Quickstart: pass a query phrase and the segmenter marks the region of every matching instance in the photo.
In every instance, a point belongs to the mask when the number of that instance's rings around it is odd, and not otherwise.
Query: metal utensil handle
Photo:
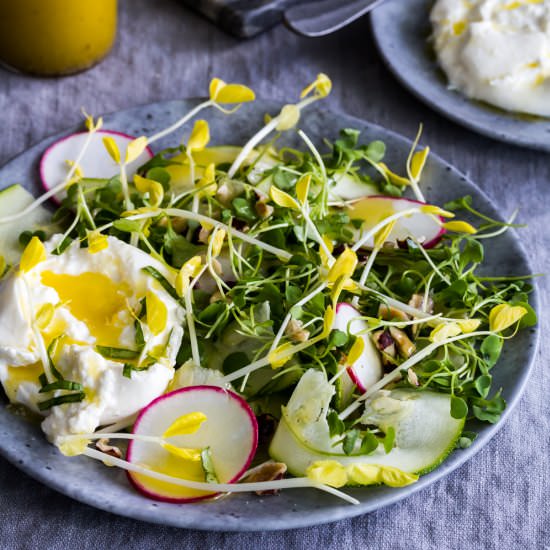
[[[319,37],[336,31],[369,12],[386,0],[320,0],[297,5],[287,10],[284,15],[287,26],[299,34],[309,37]]]

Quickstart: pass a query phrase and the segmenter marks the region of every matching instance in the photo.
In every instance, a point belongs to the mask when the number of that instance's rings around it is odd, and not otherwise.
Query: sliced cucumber
[[[270,446],[269,453],[273,459],[286,463],[289,471],[296,476],[304,476],[309,465],[316,461],[329,459],[336,460],[344,465],[362,463],[396,467],[408,473],[424,473],[438,466],[452,450],[463,429],[464,421],[452,418],[450,414],[450,395],[404,389],[377,392],[368,402],[362,419],[363,423],[377,426],[384,430],[391,426],[395,431],[395,447],[388,454],[381,445],[371,454],[345,454],[337,438],[330,438],[326,415],[333,391],[321,372],[311,370],[304,375],[283,413],[281,421]]]
[[[375,185],[362,181],[356,174],[347,172],[333,174],[332,178],[333,180],[328,189],[328,197],[330,201],[338,202],[362,198],[364,197],[378,194],[378,190]]]
[[[50,212],[43,207],[39,206],[27,215],[17,220],[8,223],[0,224],[0,254],[8,264],[14,264],[18,262],[22,251],[22,248],[19,242],[19,237],[22,232],[26,230],[34,231],[37,230],[45,230],[47,234],[50,229],[51,217]],[[8,187],[0,191],[0,219],[17,213],[22,210],[34,201],[34,197],[25,189],[19,183]]]

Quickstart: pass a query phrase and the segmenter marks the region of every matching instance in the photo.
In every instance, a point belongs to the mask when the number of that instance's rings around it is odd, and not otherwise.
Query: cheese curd
[[[59,443],[63,435],[93,432],[98,426],[116,422],[134,414],[165,391],[174,373],[174,365],[183,334],[183,309],[155,279],[142,270],[151,265],[172,282],[174,276],[167,268],[144,252],[113,237],[107,237],[104,248],[96,252],[74,243],[59,256],[52,253],[62,237],[56,236],[45,244],[45,258],[27,271],[16,270],[0,284],[0,380],[11,402],[23,404],[37,413],[48,414],[41,426],[51,442]],[[42,386],[38,376],[44,375],[50,383],[56,380],[49,365],[49,358],[65,380],[81,384],[85,397],[82,401],[57,405],[41,412],[39,404],[49,399],[70,393],[66,390],[39,393]],[[142,350],[138,359],[114,359],[105,349]],[[125,364],[133,365],[133,370],[124,372]],[[138,317],[143,338],[136,330]]]
[[[459,90],[469,97],[485,101],[502,109],[550,117],[550,0],[437,0],[431,12],[435,50],[440,64],[449,79],[450,87]]]

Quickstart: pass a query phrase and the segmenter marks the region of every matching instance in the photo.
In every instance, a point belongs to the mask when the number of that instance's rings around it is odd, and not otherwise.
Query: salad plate
[[[527,381],[533,361],[538,335],[536,328],[517,333],[513,346],[505,346],[494,375],[494,388],[501,388],[508,405],[498,424],[469,423],[467,429],[477,431],[478,436],[467,449],[454,451],[443,464],[411,486],[396,488],[378,486],[369,488],[353,488],[346,490],[359,501],[359,505],[352,505],[310,489],[292,489],[275,495],[238,494],[208,502],[204,501],[192,504],[173,504],[148,500],[133,489],[122,470],[111,468],[82,456],[68,458],[47,442],[38,426],[13,413],[4,405],[0,410],[0,453],[21,470],[50,487],[72,498],[103,510],[140,520],[184,528],[229,531],[275,530],[310,526],[360,515],[396,502],[444,477],[469,459],[493,437],[517,402]],[[361,141],[382,140],[387,146],[385,161],[403,172],[411,145],[407,139],[385,129],[348,115],[313,108],[303,112],[299,125],[322,150],[324,138],[334,140],[342,128],[354,128],[361,131]],[[498,219],[505,217],[482,191],[457,170],[435,155],[430,155],[424,169],[421,188],[428,201],[439,204],[467,195],[471,196],[477,209]],[[150,135],[169,125],[195,106],[201,100],[179,100],[148,105],[104,116],[105,128],[135,135]],[[238,114],[229,117],[214,109],[203,116],[209,123],[214,144],[242,144],[262,126],[265,113],[278,113],[281,104],[270,101],[257,101],[242,107]],[[518,236],[511,230],[496,238],[487,249],[483,270],[487,273],[526,275],[532,272]],[[62,136],[57,135],[41,142],[8,163],[0,171],[0,188],[19,182],[36,194],[40,192],[38,167],[41,156],[48,147]],[[297,145],[295,132],[287,132],[277,145]],[[173,140],[165,138],[154,144],[155,151],[173,145]],[[536,290],[531,296],[531,305],[538,310]]]
[[[419,99],[438,112],[459,124],[486,136],[515,145],[546,151],[550,151],[550,120],[545,118],[508,112],[478,101],[470,99],[459,92],[448,88],[446,76],[439,67],[429,41],[431,30],[429,15],[433,2],[426,0],[410,0],[405,7],[401,0],[389,0],[371,13],[371,21],[374,38],[380,53],[386,65],[399,81],[404,86]]]

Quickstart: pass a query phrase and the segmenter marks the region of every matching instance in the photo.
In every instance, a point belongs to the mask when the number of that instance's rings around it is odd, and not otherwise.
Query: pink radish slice
[[[363,353],[359,359],[351,366],[347,368],[347,373],[342,375],[344,387],[343,390],[344,396],[351,395],[354,385],[363,393],[383,376],[383,370],[380,355],[369,336],[367,331],[368,325],[366,321],[362,319],[360,314],[350,303],[339,303],[336,309],[336,313],[333,328],[363,338],[365,344]]]
[[[248,404],[240,397],[231,391],[215,386],[190,386],[160,396],[143,409],[137,419],[133,430],[133,434],[162,437],[166,430],[181,416],[195,412],[203,412],[207,418],[195,433],[170,437],[166,442],[181,448],[203,449],[209,446],[215,473],[220,483],[232,483],[238,481],[249,466],[256,451],[258,439],[258,428],[256,418]],[[132,439],[128,445],[127,460],[132,463],[144,465],[162,473],[195,481],[205,481],[200,463],[190,463],[170,453],[158,443]],[[143,494],[153,499],[166,502],[183,503],[211,498],[217,494],[178,486],[132,472],[127,472],[131,483]]]
[[[363,226],[357,237],[367,232],[384,219],[392,215],[425,203],[412,199],[381,196],[369,196],[357,200],[350,204],[347,212],[351,219],[360,219],[364,220]],[[419,212],[398,219],[387,240],[395,242],[405,240],[409,237],[413,237],[423,244],[424,248],[430,248],[436,245],[446,231],[437,222],[434,216]],[[371,237],[364,246],[373,247],[374,241]]]
[[[48,191],[63,181],[70,170],[66,160],[75,161],[79,155],[89,134],[85,132],[80,132],[65,137],[50,145],[41,158],[39,169],[43,187]],[[101,130],[92,135],[90,143],[79,164],[86,178],[97,178],[108,179],[119,173],[119,168],[106,151],[102,141],[104,137],[112,137],[117,144],[122,155],[124,155],[128,144],[136,138],[120,132],[109,130]],[[127,174],[130,179],[139,167],[153,157],[153,152],[148,146],[139,157],[127,166]],[[66,192],[62,191],[54,196],[53,200],[58,203],[64,198]]]

